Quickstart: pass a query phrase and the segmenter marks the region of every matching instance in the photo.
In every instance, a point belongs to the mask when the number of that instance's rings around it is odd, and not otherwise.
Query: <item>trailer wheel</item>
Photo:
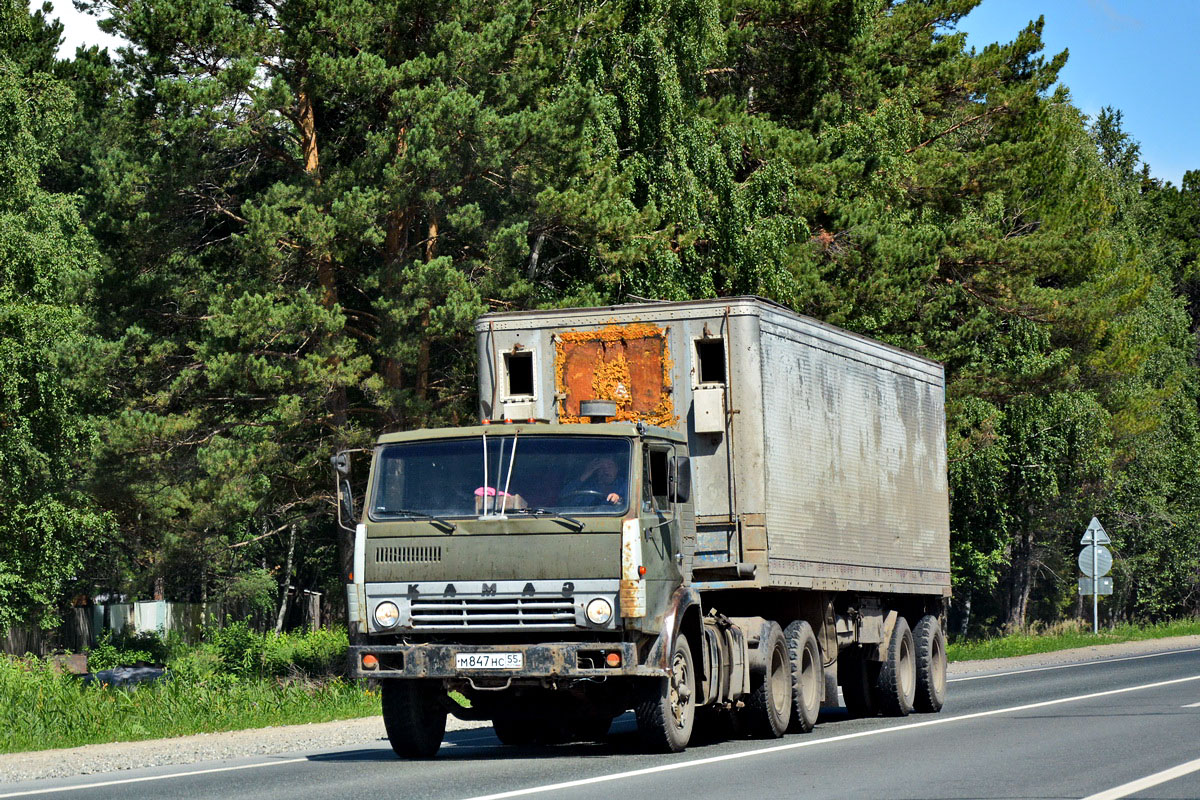
[[[917,689],[914,704],[915,710],[922,712],[939,712],[943,706],[946,695],[946,671],[947,659],[945,635],[936,616],[932,615],[924,615],[919,622],[914,633],[916,657]]]
[[[879,671],[879,665],[866,659],[859,645],[844,648],[839,654],[837,674],[842,689],[843,701],[848,714],[852,717],[873,717],[879,713],[879,703],[876,685]]]
[[[444,693],[439,682],[398,680],[383,680],[381,685],[383,718],[388,739],[395,753],[401,758],[424,759],[433,757],[439,749],[445,732],[447,713],[438,696]]]
[[[792,695],[792,715],[788,728],[789,732],[806,733],[812,730],[815,725],[821,705],[821,696],[824,686],[824,677],[821,656],[815,634],[807,621],[797,620],[789,624],[783,632],[790,658]]]
[[[661,679],[650,681],[635,709],[639,737],[645,750],[655,752],[682,752],[687,746],[693,730],[695,714],[695,675],[691,651],[685,635],[681,633],[676,638],[671,660],[670,675]]]
[[[747,704],[746,712],[753,735],[759,738],[778,738],[786,732],[792,713],[792,673],[791,660],[782,630],[777,622],[769,621],[763,626],[756,655],[751,659],[751,684],[753,688]]]
[[[877,683],[881,708],[886,716],[907,716],[913,709],[917,681],[915,648],[912,633],[906,620],[898,615],[888,646],[886,657],[881,666]]]

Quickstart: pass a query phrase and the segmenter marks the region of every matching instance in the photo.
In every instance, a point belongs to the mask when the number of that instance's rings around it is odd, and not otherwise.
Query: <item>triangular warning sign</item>
[[[1082,545],[1097,544],[1108,544],[1112,541],[1097,518],[1093,517],[1081,541]]]

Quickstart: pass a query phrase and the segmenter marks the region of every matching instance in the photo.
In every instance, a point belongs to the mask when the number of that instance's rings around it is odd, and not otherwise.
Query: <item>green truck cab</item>
[[[381,436],[374,451],[361,522],[356,529],[354,580],[348,587],[352,622],[371,643],[351,647],[356,675],[407,682],[384,684],[391,705],[423,708],[423,719],[454,711],[462,715],[504,719],[516,740],[566,740],[596,730],[631,705],[630,685],[613,690],[623,677],[667,678],[672,618],[689,599],[681,570],[685,531],[690,532],[689,464],[684,436],[643,424],[585,424],[562,426],[534,422],[408,432]],[[472,714],[444,699],[447,688],[472,699]]]

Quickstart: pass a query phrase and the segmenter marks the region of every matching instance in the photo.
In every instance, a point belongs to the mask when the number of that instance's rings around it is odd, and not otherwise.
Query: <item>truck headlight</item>
[[[390,601],[384,601],[377,605],[374,612],[374,617],[377,624],[383,628],[389,628],[393,627],[397,624],[399,617],[399,609],[395,603]]]
[[[612,619],[613,609],[611,604],[607,599],[598,597],[589,601],[586,606],[585,611],[588,621],[595,625],[604,625]]]

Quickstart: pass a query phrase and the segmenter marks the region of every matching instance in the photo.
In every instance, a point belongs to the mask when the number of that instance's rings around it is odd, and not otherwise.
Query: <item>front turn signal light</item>
[[[364,670],[375,670],[379,668],[379,662],[377,657],[372,654],[365,654],[362,658],[362,666]]]

